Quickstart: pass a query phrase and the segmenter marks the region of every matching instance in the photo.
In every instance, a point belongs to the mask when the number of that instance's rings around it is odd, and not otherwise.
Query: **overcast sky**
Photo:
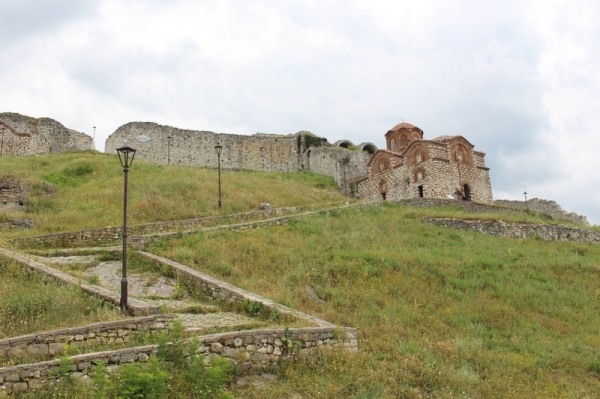
[[[383,148],[386,131],[403,120],[421,128],[428,139],[441,135],[462,135],[486,154],[495,199],[522,199],[525,190],[530,198],[556,199],[564,209],[586,215],[593,224],[600,224],[600,172],[599,142],[600,108],[600,4],[597,0],[542,1],[420,0],[412,1],[344,0],[261,0],[249,1],[207,0],[0,0],[0,112],[15,112],[34,117],[50,117],[71,128],[91,135],[96,125],[96,148],[103,151],[105,139],[123,124],[134,121],[149,121],[181,128],[240,134],[261,132],[284,134],[307,130],[330,140],[348,139],[357,144],[370,141]]]

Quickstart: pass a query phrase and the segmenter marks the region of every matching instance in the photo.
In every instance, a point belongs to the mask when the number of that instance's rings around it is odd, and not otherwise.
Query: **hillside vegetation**
[[[248,171],[222,171],[222,208],[218,209],[218,175],[215,169],[150,164],[142,160],[135,160],[129,172],[129,190],[128,225],[152,222],[185,219],[222,214],[256,211],[260,203],[268,202],[274,207],[303,206],[336,202],[343,203],[345,199],[331,178],[309,173],[264,173]],[[123,199],[123,171],[117,155],[83,152],[19,158],[15,157],[2,157],[0,177],[14,177],[32,189],[25,212],[2,213],[2,219],[27,218],[33,220],[35,228],[27,230],[4,231],[4,236],[29,235],[111,226],[122,225]]]
[[[277,382],[232,388],[232,396],[242,398],[594,398],[600,396],[600,249],[599,245],[511,239],[443,228],[421,222],[420,218],[446,216],[475,217],[453,208],[415,209],[388,203],[376,207],[321,212],[310,218],[297,218],[285,225],[252,230],[200,233],[157,243],[147,250],[190,266],[291,307],[341,325],[358,327],[360,350],[356,353],[325,353],[285,362],[271,370],[278,375]],[[96,154],[68,154],[61,156],[9,159],[4,174],[21,175],[42,187],[52,183],[55,194],[33,196],[29,213],[40,232],[119,224],[122,201],[122,171],[116,157]],[[132,219],[138,223],[216,214],[216,172],[209,170],[139,163],[130,172]],[[240,172],[224,174],[224,213],[254,210],[261,201],[281,206],[339,203],[345,201],[331,179],[303,173],[293,174]],[[546,218],[521,213],[489,214],[479,216],[510,221],[546,222]],[[89,163],[90,173],[67,172]],[[4,237],[18,233],[4,232]]]
[[[336,323],[358,327],[360,334],[360,352],[355,355],[335,355],[311,358],[283,368],[279,383],[238,392],[240,397],[257,398],[291,396],[329,398],[456,397],[501,398],[597,397],[600,393],[600,318],[598,297],[600,293],[600,249],[597,245],[509,239],[441,228],[421,223],[418,217],[438,214],[438,210],[416,210],[389,204],[362,210],[350,209],[297,220],[285,226],[252,231],[199,234],[156,246],[153,250],[287,305]],[[312,298],[307,287],[312,287],[320,299]]]

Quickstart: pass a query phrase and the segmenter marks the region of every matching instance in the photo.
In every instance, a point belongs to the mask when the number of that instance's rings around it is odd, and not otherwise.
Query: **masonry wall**
[[[59,355],[63,353],[66,345],[81,346],[94,343],[111,344],[122,344],[128,342],[138,333],[147,333],[154,334],[171,328],[174,315],[164,314],[106,322],[97,323],[85,326],[62,329],[13,337],[0,340],[0,357],[8,358],[24,354],[35,355]]]
[[[494,204],[510,208],[521,210],[529,210],[534,212],[545,213],[556,219],[566,220],[585,225],[590,225],[586,217],[573,212],[569,213],[563,210],[561,206],[554,201],[535,198],[526,201],[506,200],[498,200],[494,201]]]
[[[563,241],[589,243],[600,243],[600,233],[588,230],[558,225],[550,225],[519,223],[507,223],[499,221],[472,220],[441,218],[432,218],[425,221],[439,226],[472,230],[482,233],[513,238],[524,238],[539,237],[545,240]]]
[[[221,155],[221,167],[227,169],[238,169],[294,172],[298,170],[297,141],[295,135],[267,135],[259,134],[248,136],[202,131],[185,130],[148,122],[132,122],[118,128],[106,141],[105,152],[112,153],[126,142],[137,150],[136,157],[156,163],[163,163],[217,167],[218,158],[214,147],[219,144],[223,147]]]
[[[114,153],[116,149],[126,143],[137,150],[136,157],[155,163],[164,163],[201,166],[213,168],[217,167],[218,159],[215,149],[216,144],[222,145],[221,167],[225,169],[294,172],[306,170],[333,177],[340,186],[348,188],[351,182],[366,174],[366,165],[371,155],[359,150],[355,151],[333,146],[308,132],[304,131],[289,135],[257,134],[250,136],[179,129],[148,122],[132,122],[118,128],[106,141],[105,152]],[[312,137],[316,145],[306,145],[308,135]],[[344,169],[341,165],[344,158],[350,160]]]
[[[53,119],[47,118],[40,118],[38,119],[14,113],[0,113],[0,155],[5,156],[20,156],[37,155],[69,151],[79,151],[88,149],[92,149],[92,137],[68,128]]]
[[[333,177],[338,184],[344,189],[347,194],[351,194],[351,183],[367,174],[367,164],[372,155],[366,152],[358,150],[349,150],[340,147],[322,146],[311,148],[305,151],[302,158],[302,169],[311,171],[315,173]]]
[[[288,208],[274,208],[268,211],[261,211],[182,220],[150,223],[128,227],[129,234],[155,234],[165,232],[179,232],[203,228],[214,224],[233,223],[238,223],[251,220],[258,220],[270,217],[297,213],[302,209],[298,207],[290,207]],[[36,236],[16,238],[10,241],[17,246],[26,246],[30,248],[63,247],[98,246],[116,244],[122,237],[122,227],[108,227]]]
[[[488,204],[492,204],[492,191],[488,168],[481,166],[476,166],[477,162],[483,162],[482,154],[477,155],[481,159],[474,161],[475,165],[451,162],[448,158],[448,144],[430,142],[420,145],[427,147],[427,158],[419,163],[412,163],[405,161],[402,165],[395,167],[390,171],[386,170],[362,179],[357,182],[359,198],[372,200],[381,198],[381,180],[385,181],[388,188],[387,200],[398,201],[409,198],[416,198],[420,196],[419,187],[423,186],[423,196],[430,198],[448,198],[467,183],[471,190],[471,201]]]
[[[317,350],[328,348],[334,350],[356,351],[358,346],[356,329],[344,327],[318,327],[314,328],[290,328],[287,333],[298,346],[290,351],[282,338],[286,337],[286,331],[282,329],[238,331],[197,337],[199,344],[195,353],[203,355],[208,364],[214,358],[225,358],[248,367],[259,367],[276,363],[282,358],[290,355],[292,351],[300,356],[304,356]],[[132,362],[144,362],[158,353],[158,345],[143,346],[118,350],[85,354],[70,357],[70,376],[81,378],[92,373],[94,366],[101,361],[105,364],[107,372],[112,373],[122,364]],[[0,368],[0,383],[5,389],[6,394],[14,394],[41,387],[57,373],[61,364],[60,359],[51,361]]]

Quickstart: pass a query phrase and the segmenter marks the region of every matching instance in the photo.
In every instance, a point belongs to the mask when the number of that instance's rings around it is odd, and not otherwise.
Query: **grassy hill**
[[[179,166],[155,165],[136,159],[129,173],[129,192],[128,221],[130,225],[151,222],[193,218],[212,215],[256,211],[260,203],[269,202],[274,207],[303,206],[336,202],[343,203],[345,199],[331,178],[308,173],[263,173],[248,171],[222,171],[222,208],[218,209],[218,181],[217,170]],[[0,177],[11,177],[21,180],[30,187],[31,194],[25,212],[2,213],[2,219],[28,218],[33,220],[36,228],[24,231],[16,230],[3,232],[4,237],[41,234],[109,226],[118,226],[122,225],[123,199],[123,171],[116,154],[112,155],[89,152],[82,152],[19,158],[13,157],[2,157],[0,167]]]
[[[279,377],[276,382],[233,389],[233,396],[243,398],[592,398],[600,396],[600,249],[598,245],[510,239],[442,228],[420,222],[420,218],[438,216],[475,217],[453,208],[415,209],[388,203],[382,206],[320,213],[313,217],[294,220],[285,225],[253,230],[201,233],[155,244],[150,250],[287,305],[337,324],[358,327],[360,352],[354,354],[328,353],[288,362],[273,370]],[[23,177],[36,186],[29,210],[20,216],[34,219],[35,231],[3,231],[3,237],[120,224],[122,200],[122,172],[116,156],[93,154],[69,154],[18,159],[4,157],[1,174]],[[135,163],[130,174],[132,223],[195,217],[220,212],[216,207],[216,173],[211,170]],[[224,172],[224,213],[254,210],[261,201],[280,206],[338,203],[345,201],[330,179],[310,174],[285,174],[250,172]],[[547,221],[534,215],[489,213],[477,217],[514,221]]]

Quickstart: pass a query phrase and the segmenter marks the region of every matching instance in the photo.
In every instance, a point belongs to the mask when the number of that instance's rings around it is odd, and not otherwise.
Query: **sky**
[[[462,135],[485,154],[492,181],[494,199],[510,199],[539,198],[557,201],[566,211],[584,214],[592,224],[600,224],[600,172],[598,125],[600,121],[600,2],[593,0],[492,0],[389,0],[126,0],[0,0],[0,112],[14,112],[33,117],[51,117],[69,128],[95,136],[95,147],[102,151],[106,138],[125,122],[146,121],[187,129],[249,135],[257,132],[285,134],[308,130],[333,142],[345,138],[356,144],[369,141],[384,149],[384,133],[403,120],[419,127],[427,140],[442,135]]]

